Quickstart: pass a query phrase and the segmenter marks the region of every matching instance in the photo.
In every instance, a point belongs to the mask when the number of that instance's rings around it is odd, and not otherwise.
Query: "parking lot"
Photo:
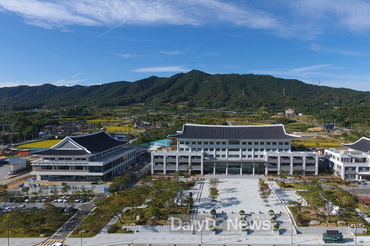
[[[22,209],[24,210],[32,208],[43,208],[46,203],[52,204],[59,208],[60,208],[60,212],[71,212],[75,209],[79,208],[85,203],[89,201],[89,199],[85,197],[79,196],[78,197],[70,196],[71,197],[66,196],[54,197],[47,196],[43,197],[14,197],[8,198],[7,202],[0,202],[0,213],[8,213],[16,209]]]

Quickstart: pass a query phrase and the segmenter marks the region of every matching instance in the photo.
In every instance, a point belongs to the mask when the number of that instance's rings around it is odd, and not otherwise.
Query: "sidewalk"
[[[262,237],[249,235],[245,236],[239,235],[229,235],[225,236],[219,235],[202,235],[204,236],[186,234],[158,233],[149,233],[143,234],[137,233],[135,234],[101,234],[91,238],[69,238],[65,241],[65,245],[70,246],[77,246],[81,245],[92,246],[114,246],[141,245],[184,245],[188,245],[197,246],[201,244],[204,245],[291,245],[292,239],[294,245],[322,245],[324,244],[320,236],[309,235],[285,236],[266,236]],[[46,238],[10,238],[9,246],[32,246],[42,242]],[[370,237],[362,236],[358,236],[356,240],[357,245],[370,245]],[[350,238],[347,237],[342,245],[355,245],[354,237]],[[0,238],[0,245],[7,246],[7,238]]]

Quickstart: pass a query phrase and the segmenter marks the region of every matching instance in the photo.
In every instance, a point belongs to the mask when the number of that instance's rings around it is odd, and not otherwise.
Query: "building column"
[[[240,175],[242,175],[243,163],[241,161],[240,166]]]
[[[344,165],[340,165],[341,167],[341,176],[344,181],[345,179],[345,166]]]
[[[163,174],[166,174],[167,164],[167,159],[165,153],[163,156]]]
[[[268,175],[268,169],[269,171],[268,167],[268,163],[266,161],[265,166],[265,175]]]
[[[255,163],[252,163],[252,175],[255,175]]]
[[[279,155],[277,159],[278,161],[277,165],[278,169],[278,170],[277,174],[280,175],[281,173],[281,160]]]
[[[201,175],[204,175],[204,169],[203,156],[201,158]]]
[[[303,159],[303,171],[302,175],[305,175],[306,173],[306,157],[308,156],[304,156]]]
[[[362,179],[361,175],[358,175],[359,169],[359,167],[356,167],[356,171],[355,169],[356,173],[356,177],[355,175],[356,179],[357,180],[361,181]]]
[[[228,163],[226,163],[226,165],[225,174],[228,175]]]
[[[177,152],[176,157],[176,171],[179,171],[179,156]]]
[[[216,164],[214,161],[213,166],[213,175],[217,174],[216,173],[216,166],[215,168]]]
[[[293,156],[290,156],[290,175],[293,175],[294,167],[294,160]]]

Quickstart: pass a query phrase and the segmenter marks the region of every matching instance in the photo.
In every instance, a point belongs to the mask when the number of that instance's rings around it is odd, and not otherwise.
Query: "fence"
[[[342,234],[359,233],[366,233],[368,229],[364,228],[358,228],[340,227],[296,227],[297,233],[300,234],[320,234],[324,233],[328,230],[336,230],[342,233]]]

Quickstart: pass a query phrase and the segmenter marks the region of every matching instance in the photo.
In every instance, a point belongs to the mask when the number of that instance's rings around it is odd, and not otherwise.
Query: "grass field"
[[[49,148],[53,146],[61,141],[61,139],[56,139],[54,140],[45,140],[37,142],[26,144],[18,146],[16,147],[21,149],[34,148]]]

